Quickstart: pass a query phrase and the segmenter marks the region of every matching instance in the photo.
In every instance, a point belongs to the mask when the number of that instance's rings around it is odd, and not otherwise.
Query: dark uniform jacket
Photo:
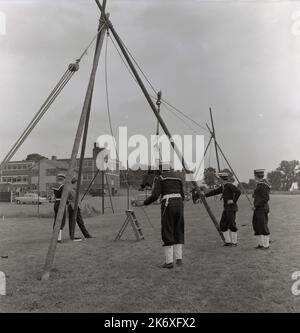
[[[61,199],[64,187],[64,184],[57,184],[57,186],[52,188],[54,193],[55,199],[57,201],[59,201]],[[68,206],[70,203],[73,208],[74,204],[76,193],[74,188],[70,188],[69,190],[67,204]]]
[[[57,184],[56,186],[52,188],[53,190],[54,195],[56,200],[61,199],[64,185],[62,184]]]
[[[267,208],[268,210],[268,203],[270,196],[269,198],[270,187],[269,183],[264,179],[260,181],[257,184],[253,194],[254,202],[254,207],[257,208]]]
[[[151,196],[147,198],[144,202],[144,205],[149,205],[157,200],[161,196],[163,197],[164,195],[171,194],[175,194],[179,193],[184,200],[185,195],[184,195],[182,179],[177,176],[177,174],[172,171],[166,171],[168,172],[163,172],[157,179],[155,182],[152,192]],[[172,199],[168,202],[171,203]]]
[[[204,195],[207,197],[209,197],[217,195],[222,194],[223,203],[225,208],[228,204],[228,200],[232,200],[234,204],[237,204],[237,202],[241,194],[241,191],[234,185],[230,183],[225,183],[225,184],[221,186],[216,189],[209,192]]]

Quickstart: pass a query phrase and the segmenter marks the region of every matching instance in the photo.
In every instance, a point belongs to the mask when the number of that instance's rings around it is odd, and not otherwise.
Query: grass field
[[[118,198],[118,211],[113,215],[108,209],[105,215],[85,219],[88,228],[96,238],[76,243],[67,240],[62,244],[58,244],[53,270],[49,282],[38,281],[43,266],[51,234],[52,218],[20,218],[4,217],[0,222],[0,256],[9,258],[0,258],[0,270],[7,275],[7,296],[0,296],[0,312],[7,312],[194,312],[300,312],[300,296],[294,296],[291,292],[292,281],[291,276],[294,271],[300,270],[300,196],[284,196],[276,195],[271,197],[270,227],[272,236],[272,242],[270,251],[256,250],[251,224],[252,212],[245,198],[241,198],[238,216],[239,234],[239,246],[235,248],[224,248],[213,225],[202,206],[188,202],[185,207],[186,227],[186,244],[184,250],[184,265],[170,270],[159,269],[157,265],[163,262],[163,251],[160,238],[160,228],[159,205],[146,208],[150,223],[140,208],[135,209],[145,236],[145,241],[135,242],[133,232],[129,227],[120,242],[113,241],[125,218],[123,211],[126,206],[126,198]],[[210,203],[217,217],[221,214],[221,202],[210,199]],[[0,216],[10,214],[3,214],[4,208],[0,206]],[[64,233],[67,238],[67,228]]]

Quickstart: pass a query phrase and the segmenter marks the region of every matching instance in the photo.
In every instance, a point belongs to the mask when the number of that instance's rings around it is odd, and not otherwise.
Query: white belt
[[[180,198],[182,197],[180,193],[176,193],[172,194],[167,194],[162,197],[162,200],[166,200],[165,205],[166,208],[168,205],[168,200],[172,198]]]

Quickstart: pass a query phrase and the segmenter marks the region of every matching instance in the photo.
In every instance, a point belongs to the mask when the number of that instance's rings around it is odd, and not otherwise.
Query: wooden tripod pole
[[[241,188],[245,195],[247,199],[250,204],[251,208],[254,208],[254,206],[246,191],[244,187],[240,181],[232,167],[220,146],[217,141],[215,141],[217,148],[220,152],[221,154],[228,166],[233,175],[236,179]],[[207,127],[212,136],[213,136],[212,129],[211,131],[210,127],[206,124]]]
[[[73,176],[76,166],[76,159],[78,152],[80,143],[82,136],[84,125],[90,102],[92,95],[95,79],[99,61],[101,50],[101,46],[102,45],[98,44],[96,50],[89,82],[85,98],[83,107],[78,126],[72,150],[71,159],[67,173],[66,178],[66,182],[63,191],[57,215],[54,226],[54,230],[52,236],[49,246],[43,271],[41,279],[44,281],[49,279],[52,266],[54,260],[58,236],[60,229],[63,217],[65,212],[66,204],[71,185],[71,179]],[[105,24],[103,23],[101,28],[103,32],[104,30]],[[107,2],[104,0],[104,4]]]
[[[215,130],[213,117],[212,113],[212,109],[210,107],[209,111],[210,109],[210,114],[212,130],[212,134],[211,134],[213,137],[215,149],[217,165],[218,169],[218,173],[219,172],[221,171],[219,159],[217,144],[216,138],[216,134]]]
[[[152,100],[150,95],[147,90],[132,61],[126,50],[122,41],[114,28],[112,24],[109,20],[105,14],[104,17],[107,25],[112,33],[130,68],[142,91],[160,125],[169,139],[172,147],[179,159],[182,163],[183,168],[188,174],[189,170],[185,164],[185,161],[180,151],[174,142],[172,136],[165,123]],[[206,210],[224,243],[225,241],[224,237],[219,227],[218,222],[215,217],[207,202],[206,198],[203,194],[196,181],[197,180],[193,180],[192,183],[198,194]],[[100,0],[95,0],[96,3],[102,13],[103,13],[103,9],[99,1]]]
[[[75,235],[75,231],[77,216],[79,201],[80,188],[82,176],[83,162],[85,154],[86,145],[89,125],[91,109],[92,100],[94,85],[93,86],[93,87],[89,104],[85,120],[84,129],[81,148],[81,152],[79,164],[78,176],[76,190],[74,205],[73,215],[72,217],[70,235],[72,240],[74,240]],[[105,29],[103,29],[98,35],[96,43],[96,47],[95,51],[94,58],[96,57],[96,53],[98,48],[102,48],[105,35]],[[100,17],[99,30],[101,29],[101,24],[103,23],[103,19],[104,18]],[[103,4],[104,8],[106,7],[106,0]]]

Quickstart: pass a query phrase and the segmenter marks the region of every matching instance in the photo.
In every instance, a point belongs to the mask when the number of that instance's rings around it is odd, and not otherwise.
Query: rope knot
[[[79,61],[81,60],[77,59],[75,63],[71,63],[68,67],[69,71],[73,72],[77,72],[79,69]]]

